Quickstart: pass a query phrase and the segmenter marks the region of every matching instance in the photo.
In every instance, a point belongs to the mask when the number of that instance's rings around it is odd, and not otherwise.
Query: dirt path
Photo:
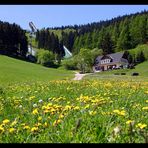
[[[75,78],[74,76],[73,80],[80,80],[87,74],[81,74],[77,72],[76,71]]]

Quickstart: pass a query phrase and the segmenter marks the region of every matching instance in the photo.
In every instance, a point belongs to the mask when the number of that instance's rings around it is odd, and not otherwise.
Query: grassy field
[[[45,82],[23,83],[14,85],[10,85],[4,88],[4,87],[0,89],[0,143],[144,143],[148,142],[148,120],[147,116],[148,106],[148,82],[139,82],[124,80],[97,80],[84,80],[80,81],[64,80],[54,80],[52,81]]]
[[[0,55],[0,84],[6,84],[18,82],[42,81],[47,81],[51,80],[60,79],[72,78],[74,77],[74,73],[70,71],[63,70],[43,67],[43,66],[27,62],[19,60],[5,56]]]
[[[98,73],[94,75],[86,76],[86,80],[78,81],[69,80],[74,76],[73,72],[70,72],[63,70],[47,68],[41,66],[10,58],[4,56],[0,56],[0,79],[1,84],[8,84],[0,86],[0,143],[148,143],[148,92],[147,69],[147,62],[137,66],[135,70],[140,73],[140,76],[132,77],[131,74],[134,70],[127,71],[127,75],[114,75],[114,71],[110,72]]]

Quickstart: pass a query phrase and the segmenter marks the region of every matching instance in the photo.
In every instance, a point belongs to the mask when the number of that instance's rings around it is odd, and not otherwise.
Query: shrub
[[[121,73],[121,75],[126,75],[126,73]]]
[[[41,49],[37,52],[36,58],[37,56],[37,63],[42,64],[40,65],[52,67],[54,64],[54,57],[53,53],[47,50]]]
[[[135,72],[131,74],[133,75],[131,76],[138,76],[140,74],[136,72]]]
[[[62,63],[62,65],[63,65],[65,69],[70,70],[76,70],[77,68],[76,64],[77,66],[77,61],[75,59],[71,58],[71,59],[64,60]]]

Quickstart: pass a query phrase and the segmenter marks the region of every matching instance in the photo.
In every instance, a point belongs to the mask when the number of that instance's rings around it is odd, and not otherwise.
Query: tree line
[[[124,51],[135,48],[137,45],[147,43],[148,41],[148,11],[142,11],[142,12],[134,14],[119,16],[110,20],[102,21],[84,25],[65,26],[53,28],[42,29],[37,31],[36,36],[36,40],[38,44],[38,48],[44,49],[49,51],[51,52],[58,57],[59,61],[61,60],[64,55],[63,45],[64,45],[75,55],[79,55],[83,51],[80,49],[84,49],[91,50],[97,52],[97,50],[101,52],[98,53],[107,54],[113,53],[115,52]],[[132,63],[139,63],[144,61],[145,59],[144,54],[143,52],[139,52],[136,56],[132,54],[127,52],[127,57],[126,57],[129,61],[130,65]],[[64,64],[71,69],[76,69],[75,65],[79,65],[74,62],[76,61],[80,62],[79,60],[75,60],[79,58],[73,58],[75,59],[69,60]],[[58,35],[60,31],[61,33],[60,38]],[[41,56],[42,54],[43,56],[43,50],[42,52]],[[92,53],[89,50],[90,54]],[[79,57],[81,56],[77,56],[75,57]]]
[[[111,53],[134,48],[139,44],[143,44],[148,42],[148,11],[143,11],[145,12],[138,13],[134,15],[127,15],[122,17],[118,17],[115,19],[110,20],[109,23],[107,20],[106,24],[105,24],[98,28],[94,27],[95,29],[89,29],[92,31],[83,31],[83,33],[79,33],[74,42],[73,50],[77,53],[78,53],[81,48],[88,48],[92,49],[94,48],[103,49],[103,52],[106,53]],[[91,28],[91,24],[90,27]]]
[[[10,56],[14,56],[24,58],[26,57],[26,54],[28,50],[28,43],[27,38],[25,34],[25,32],[19,25],[15,24],[16,23],[11,24],[7,22],[4,22],[0,21],[0,54],[4,54]]]
[[[130,49],[134,48],[139,44],[147,43],[148,41],[148,11],[144,11],[133,14],[121,16],[119,16],[110,20],[103,21],[91,23],[84,25],[64,26],[60,27],[43,29],[37,32],[37,36],[36,40],[38,41],[38,48],[44,48],[50,50],[54,53],[58,53],[59,55],[63,56],[64,53],[62,49],[62,45],[65,45],[73,54],[77,54],[79,53],[81,48],[93,49],[95,48],[102,49],[104,53],[108,53],[107,54]],[[60,40],[56,33],[50,32],[49,34],[49,31],[55,30],[59,30],[60,29],[61,31],[61,36]],[[71,29],[75,31],[72,31],[66,32],[65,29]]]
[[[70,50],[71,51],[76,54],[80,51],[81,48],[85,48],[94,49],[94,48],[103,49],[104,53],[111,53],[129,49],[134,48],[139,44],[147,43],[148,39],[148,11],[144,11],[133,14],[121,16],[119,16],[110,20],[103,21],[91,23],[84,25],[64,26],[60,27],[52,28],[52,30],[61,29],[63,33],[65,29],[69,27],[69,29],[74,29],[75,31],[74,32],[64,33],[62,35],[62,40],[63,38],[66,45]]]
[[[68,33],[64,31],[61,31],[61,36],[62,36],[61,40],[56,34],[57,33],[50,32],[48,28],[47,29],[43,28],[45,29],[38,30],[36,33],[36,42],[39,44],[37,45],[39,49],[43,49],[51,51],[53,54],[57,54],[61,59],[65,54],[63,47],[64,44],[71,52],[73,47],[73,46],[76,35],[76,33],[71,31]]]
[[[59,40],[58,36],[52,32],[53,33],[50,33],[48,27],[47,29],[37,30],[36,35],[36,40],[38,43],[38,48],[41,49],[50,50],[48,51],[52,52],[55,56],[56,54],[59,59],[60,60],[65,54],[63,47],[63,40]]]

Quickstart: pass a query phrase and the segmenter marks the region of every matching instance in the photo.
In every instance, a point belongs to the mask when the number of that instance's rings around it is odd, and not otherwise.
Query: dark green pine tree
[[[97,48],[98,44],[97,46],[99,35],[99,29],[94,29],[93,33],[92,34],[92,49]]]
[[[128,57],[128,59],[127,59],[129,63],[129,64],[134,63],[133,58],[131,54],[129,54]]]
[[[143,51],[141,51],[137,54],[136,58],[136,62],[139,63],[144,62],[145,61],[145,57]]]
[[[104,54],[109,54],[114,52],[113,46],[113,42],[109,33],[107,31],[103,36],[101,41],[100,42],[100,47],[103,51]]]
[[[146,43],[148,43],[148,17],[147,15],[146,27]]]
[[[144,62],[146,59],[142,50],[140,53],[140,62]]]
[[[111,36],[114,46],[115,50],[117,46],[117,41],[119,37],[119,28],[117,23],[115,23],[115,25],[113,27],[112,31]]]
[[[120,50],[118,51],[123,50],[127,50],[131,48],[131,42],[130,44],[131,40],[129,30],[129,26],[128,25],[129,23],[127,19],[125,19],[124,22],[124,24],[119,36],[119,38],[117,42],[117,48]]]
[[[145,43],[146,41],[146,16],[142,16],[138,15],[132,19],[130,25],[130,30],[131,42],[132,48],[134,48],[139,44]]]
[[[71,52],[73,47],[74,42],[75,34],[74,32],[70,31],[68,35],[68,47],[67,47]]]
[[[49,42],[48,41],[49,37],[50,33],[49,35],[49,30],[47,28],[45,31],[45,38],[44,36],[45,40],[44,45],[44,49],[49,50]]]
[[[53,32],[51,34],[51,49],[54,54],[55,52],[55,44],[56,40],[55,42],[55,36]]]
[[[88,32],[86,38],[85,43],[85,47],[89,49],[92,49],[92,33],[89,32],[89,34]]]
[[[105,31],[105,27],[102,27],[100,31],[99,32],[98,37],[97,46],[100,50],[101,49],[101,45],[103,40],[104,40],[104,35],[106,32]]]
[[[45,42],[45,31],[46,30],[42,29],[39,34],[38,47],[39,48],[44,48]]]
[[[86,34],[85,32],[85,34],[80,36],[79,39],[79,44],[78,45],[79,49],[77,50],[79,50],[84,47],[85,47]]]

